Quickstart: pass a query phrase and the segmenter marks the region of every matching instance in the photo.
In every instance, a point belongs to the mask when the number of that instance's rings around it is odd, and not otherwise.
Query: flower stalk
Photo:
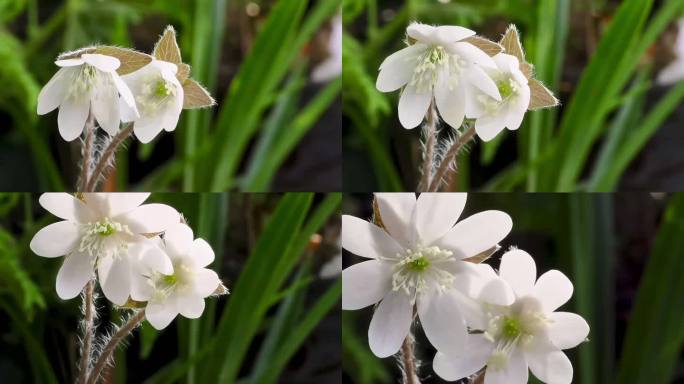
[[[432,102],[428,110],[426,117],[426,122],[423,129],[424,141],[422,148],[423,150],[422,156],[423,160],[422,179],[419,185],[419,191],[425,191],[430,187],[432,178],[434,155],[434,150],[437,132],[436,128],[438,117],[436,108],[434,102]]]
[[[451,168],[451,164],[455,161],[462,148],[473,139],[475,135],[475,131],[474,127],[470,127],[462,134],[459,137],[448,150],[444,156],[430,184],[428,191],[431,192],[435,192],[439,190],[440,185],[445,178],[448,172]]]
[[[82,193],[87,188],[93,157],[93,148],[95,136],[95,116],[90,112],[85,124],[85,136],[83,146],[83,155],[79,189]]]
[[[399,362],[401,370],[404,376],[403,381],[404,384],[421,384],[417,374],[417,368],[416,359],[414,353],[415,341],[412,330],[406,337],[402,345]]]
[[[86,285],[83,291],[83,305],[84,309],[83,332],[80,367],[79,372],[79,384],[85,384],[89,373],[93,337],[94,335],[94,294],[94,283],[91,279]]]
[[[124,128],[119,131],[112,139],[110,143],[104,151],[93,171],[87,184],[85,192],[94,192],[99,180],[103,177],[106,170],[113,160],[115,154],[118,149],[128,137],[132,134],[134,125],[133,123],[128,123]]]

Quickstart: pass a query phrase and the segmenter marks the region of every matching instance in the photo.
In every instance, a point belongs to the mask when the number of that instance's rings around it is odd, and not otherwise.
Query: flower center
[[[78,72],[69,85],[67,92],[67,97],[73,100],[79,100],[88,96],[92,90],[97,84],[98,81],[106,81],[109,79],[98,75],[98,70],[91,65],[84,63],[78,69],[74,69]]]
[[[445,290],[451,287],[454,278],[452,273],[443,266],[445,262],[453,259],[451,251],[443,250],[435,246],[426,247],[420,246],[415,249],[410,249],[400,254],[394,259],[387,259],[395,262],[392,282],[394,291],[403,290],[415,300],[416,294],[434,286],[441,290]]]
[[[127,240],[116,235],[121,233],[126,234],[132,234],[127,226],[117,222],[112,221],[107,217],[97,222],[84,224],[82,228],[82,235],[78,250],[89,255],[96,261],[96,259],[110,256],[117,257],[124,255],[128,247]]]
[[[442,73],[441,81],[446,81],[451,90],[458,85],[460,76],[459,76],[466,64],[459,56],[448,53],[442,46],[433,46],[420,55],[417,60],[410,83],[408,84],[415,87],[419,93],[432,92],[434,86],[438,80],[438,74]]]
[[[521,333],[521,327],[520,323],[517,319],[510,317],[504,317],[502,327],[502,333],[503,337],[510,339],[514,339],[518,337]]]
[[[170,275],[166,275],[159,273],[155,273],[149,278],[149,283],[154,289],[154,295],[156,299],[162,301],[169,297],[173,293],[184,289],[191,284],[195,277],[195,272],[191,269],[179,263],[174,263],[174,272]]]
[[[513,78],[507,78],[497,81],[497,87],[501,96],[503,100],[507,99],[518,94],[519,90],[519,85]]]
[[[161,75],[149,77],[142,82],[141,91],[135,98],[138,108],[143,109],[147,113],[154,113],[170,102],[177,93],[175,85],[169,81],[165,80]]]

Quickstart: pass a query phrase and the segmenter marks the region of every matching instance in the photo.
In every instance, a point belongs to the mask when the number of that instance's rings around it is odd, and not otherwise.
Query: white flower
[[[149,64],[134,72],[121,77],[131,90],[135,98],[140,114],[139,118],[134,120],[134,133],[141,142],[148,143],[164,129],[169,132],[175,130],[183,105],[184,92],[182,86],[176,77],[178,68],[174,63],[158,60],[153,60]]]
[[[137,117],[138,112],[131,92],[115,71],[120,65],[120,61],[114,57],[98,54],[82,54],[79,58],[75,58],[55,61],[55,65],[62,67],[42,89],[38,97],[37,114],[42,115],[48,113],[59,107],[58,122],[59,131],[64,140],[71,141],[79,137],[83,130],[91,108],[94,116],[101,127],[112,136],[118,132],[120,120],[130,121]]]
[[[441,26],[437,27],[413,22],[407,29],[407,34],[415,43],[387,57],[381,65],[376,84],[377,89],[383,92],[391,92],[404,86],[398,106],[399,119],[403,127],[410,129],[420,125],[433,99],[442,119],[453,128],[459,128],[463,122],[467,95],[466,82],[495,100],[501,100],[496,85],[479,66],[497,68],[491,57],[475,46],[463,40],[476,34],[472,30],[457,26]]]
[[[498,211],[480,212],[456,223],[465,205],[466,193],[422,193],[417,200],[413,193],[379,193],[375,195],[384,229],[358,218],[344,215],[342,219],[342,246],[354,254],[371,259],[343,270],[343,309],[352,310],[359,309],[379,302],[369,327],[369,342],[371,350],[379,357],[386,357],[396,353],[409,331],[413,316],[414,302],[424,331],[431,343],[441,350],[460,352],[467,335],[460,304],[463,294],[477,296],[485,285],[499,287],[503,285],[501,280],[491,280],[495,275],[489,266],[462,261],[494,247],[511,231],[512,221],[506,213]],[[498,303],[506,304],[514,300],[511,292]]]
[[[673,52],[675,55],[675,60],[659,72],[657,80],[659,84],[667,85],[676,83],[684,79],[684,19],[680,19],[678,22],[678,30],[675,44],[673,48]]]
[[[477,88],[472,86],[470,92],[473,96],[468,99],[466,107],[466,117],[476,119],[475,128],[477,135],[484,141],[490,141],[505,128],[512,130],[518,129],[530,104],[530,89],[527,79],[520,69],[519,60],[514,56],[500,52],[492,58],[497,65],[496,69],[486,68],[485,70],[495,82],[501,98],[497,99]]]
[[[573,369],[570,361],[561,350],[575,347],[586,339],[590,328],[582,316],[572,313],[555,311],[570,299],[574,287],[564,274],[556,270],[548,271],[536,280],[536,266],[530,255],[520,250],[512,250],[503,255],[499,274],[515,292],[516,300],[511,306],[499,306],[482,303],[477,311],[473,311],[468,317],[468,324],[471,329],[485,332],[469,334],[466,345],[467,352],[459,356],[440,351],[436,354],[433,364],[435,372],[445,380],[456,380],[474,374],[486,365],[485,384],[507,384],[528,383],[528,367],[537,378],[546,383],[572,383]]]
[[[64,220],[45,227],[35,234],[30,244],[31,250],[38,255],[51,258],[65,255],[66,257],[56,279],[56,289],[59,296],[63,299],[75,298],[94,274],[96,268],[103,292],[108,299],[118,305],[123,305],[128,299],[130,292],[130,272],[129,247],[138,242],[147,241],[146,235],[160,233],[180,220],[179,213],[171,207],[163,204],[142,204],[150,193],[86,193],[79,199],[67,193],[43,193],[38,201],[48,211]]]
[[[320,83],[328,81],[337,77],[341,74],[342,70],[342,16],[338,13],[331,22],[332,30],[331,30],[327,48],[328,52],[328,58],[315,67],[311,73],[311,77],[314,82]]]
[[[135,270],[139,273],[133,279],[131,298],[137,301],[147,301],[146,318],[155,329],[164,329],[179,313],[188,318],[199,318],[205,307],[204,298],[213,294],[220,285],[220,280],[213,270],[206,268],[214,259],[214,253],[210,245],[202,239],[193,239],[193,232],[186,224],[178,223],[167,230],[157,246],[139,246],[138,259],[140,267]]]

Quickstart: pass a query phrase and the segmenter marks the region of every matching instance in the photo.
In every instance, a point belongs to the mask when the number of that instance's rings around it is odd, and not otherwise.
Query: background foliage
[[[470,194],[463,217],[488,209],[498,209],[509,213],[513,219],[513,231],[501,244],[503,248],[487,262],[497,268],[503,251],[512,246],[528,251],[536,261],[538,275],[550,269],[559,269],[569,277],[574,285],[573,299],[560,309],[581,314],[591,326],[588,342],[566,352],[573,362],[575,383],[661,384],[682,382],[684,363],[681,354],[684,344],[684,285],[680,276],[684,263],[681,248],[684,244],[684,193],[670,195],[637,193],[595,194]],[[344,311],[342,316],[343,348],[343,376],[351,382],[364,384],[397,382],[400,374],[393,359],[379,359],[370,352],[366,335],[373,309],[368,308],[360,311]],[[416,333],[419,346],[417,355],[422,361],[420,375],[424,383],[444,383],[434,373],[431,367],[435,351],[421,332]],[[365,218],[371,217],[371,195],[354,195],[344,199],[343,213]],[[345,251],[343,261],[345,267],[357,262],[356,257]]]
[[[197,1],[169,0],[67,0],[63,1],[33,0],[0,0],[0,145],[0,170],[12,180],[0,182],[1,190],[72,190],[78,169],[79,141],[67,145],[56,133],[56,112],[39,118],[35,113],[38,91],[58,69],[53,63],[58,53],[97,43],[125,46],[149,52],[166,25],[171,23],[177,29],[184,61],[192,66],[192,77],[207,86],[220,105],[208,110],[185,111],[174,134],[163,134],[149,145],[133,144],[118,157],[118,171],[105,186],[111,190],[147,190],[220,191],[230,189],[254,191],[281,190],[306,190],[329,191],[339,190],[341,183],[339,135],[339,97],[341,82],[340,76],[324,84],[314,84],[309,79],[310,69],[328,57],[329,21],[340,8],[336,1],[217,0]],[[320,151],[310,150],[314,144]]]
[[[384,58],[404,45],[405,27],[413,20],[434,24],[464,25],[493,40],[498,40],[510,23],[515,23],[521,31],[528,61],[535,65],[537,77],[558,94],[562,107],[527,114],[522,127],[514,133],[507,132],[488,143],[477,142],[458,161],[459,178],[451,181],[451,190],[604,191],[631,189],[646,190],[680,190],[684,184],[679,147],[675,142],[681,143],[682,102],[684,98],[684,83],[669,87],[654,86],[654,74],[671,59],[673,35],[667,26],[684,13],[684,2],[677,0],[546,0],[408,0],[404,2],[385,0],[343,0],[345,24],[343,70],[345,190],[352,192],[413,190],[417,184],[417,166],[420,162],[417,129],[409,133],[399,125],[396,110],[399,92],[381,94],[374,87],[378,66]]]
[[[179,317],[167,328],[159,333],[146,323],[133,334],[128,348],[117,351],[116,366],[106,374],[108,383],[206,383],[210,382],[241,383],[308,383],[338,381],[340,369],[340,314],[341,280],[335,276],[326,280],[319,276],[320,267],[338,254],[340,194],[319,195],[296,193],[283,195],[237,194],[153,194],[148,201],[169,203],[183,213],[197,236],[206,239],[217,253],[213,266],[232,293],[228,296],[207,299],[206,310],[200,319],[190,320]],[[54,287],[56,274],[63,259],[45,259],[32,254],[27,245],[35,232],[56,219],[37,205],[38,194],[0,194],[0,373],[4,382],[21,383],[31,382],[44,383],[72,382],[77,359],[77,330],[80,299],[62,301],[56,295]],[[109,307],[103,297],[98,303],[102,314],[100,333],[110,321],[117,321],[119,313]]]

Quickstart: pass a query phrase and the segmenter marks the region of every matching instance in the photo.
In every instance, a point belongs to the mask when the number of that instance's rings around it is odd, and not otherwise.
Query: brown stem
[[[115,154],[119,146],[130,136],[133,131],[133,124],[130,123],[122,129],[113,137],[111,142],[104,151],[93,172],[87,185],[86,192],[94,192],[99,179],[104,173],[109,163]]]
[[[434,103],[431,103],[427,113],[425,126],[423,133],[425,136],[425,146],[423,156],[423,163],[422,178],[418,188],[421,191],[425,191],[429,188],[431,181],[433,165],[434,150],[436,131],[437,118],[438,118]]]
[[[482,370],[469,380],[469,383],[474,384],[483,384],[484,382],[485,374],[485,370]]]
[[[454,142],[445,155],[441,162],[429,187],[428,191],[435,192],[439,189],[440,184],[450,167],[450,164],[453,162],[460,151],[475,135],[475,131],[474,127],[470,127]]]
[[[404,384],[419,384],[419,381],[417,379],[417,370],[415,362],[414,351],[414,339],[412,333],[413,332],[409,332],[401,347],[401,360],[403,367],[405,378]]]
[[[97,361],[88,377],[87,384],[95,384],[100,376],[101,373],[107,364],[113,353],[121,341],[125,339],[145,318],[145,311],[143,309],[130,318],[110,339],[99,356]]]
[[[95,124],[94,115],[90,112],[84,128],[85,132],[85,137],[84,141],[82,165],[80,180],[80,185],[78,188],[80,192],[84,192],[87,187],[88,180],[91,160],[93,149],[93,145],[95,134]]]
[[[84,297],[84,327],[83,344],[81,354],[81,358],[79,376],[79,384],[85,384],[88,376],[88,372],[91,355],[92,342],[94,331],[93,297],[94,284],[91,279],[86,285],[84,289],[85,292]]]

